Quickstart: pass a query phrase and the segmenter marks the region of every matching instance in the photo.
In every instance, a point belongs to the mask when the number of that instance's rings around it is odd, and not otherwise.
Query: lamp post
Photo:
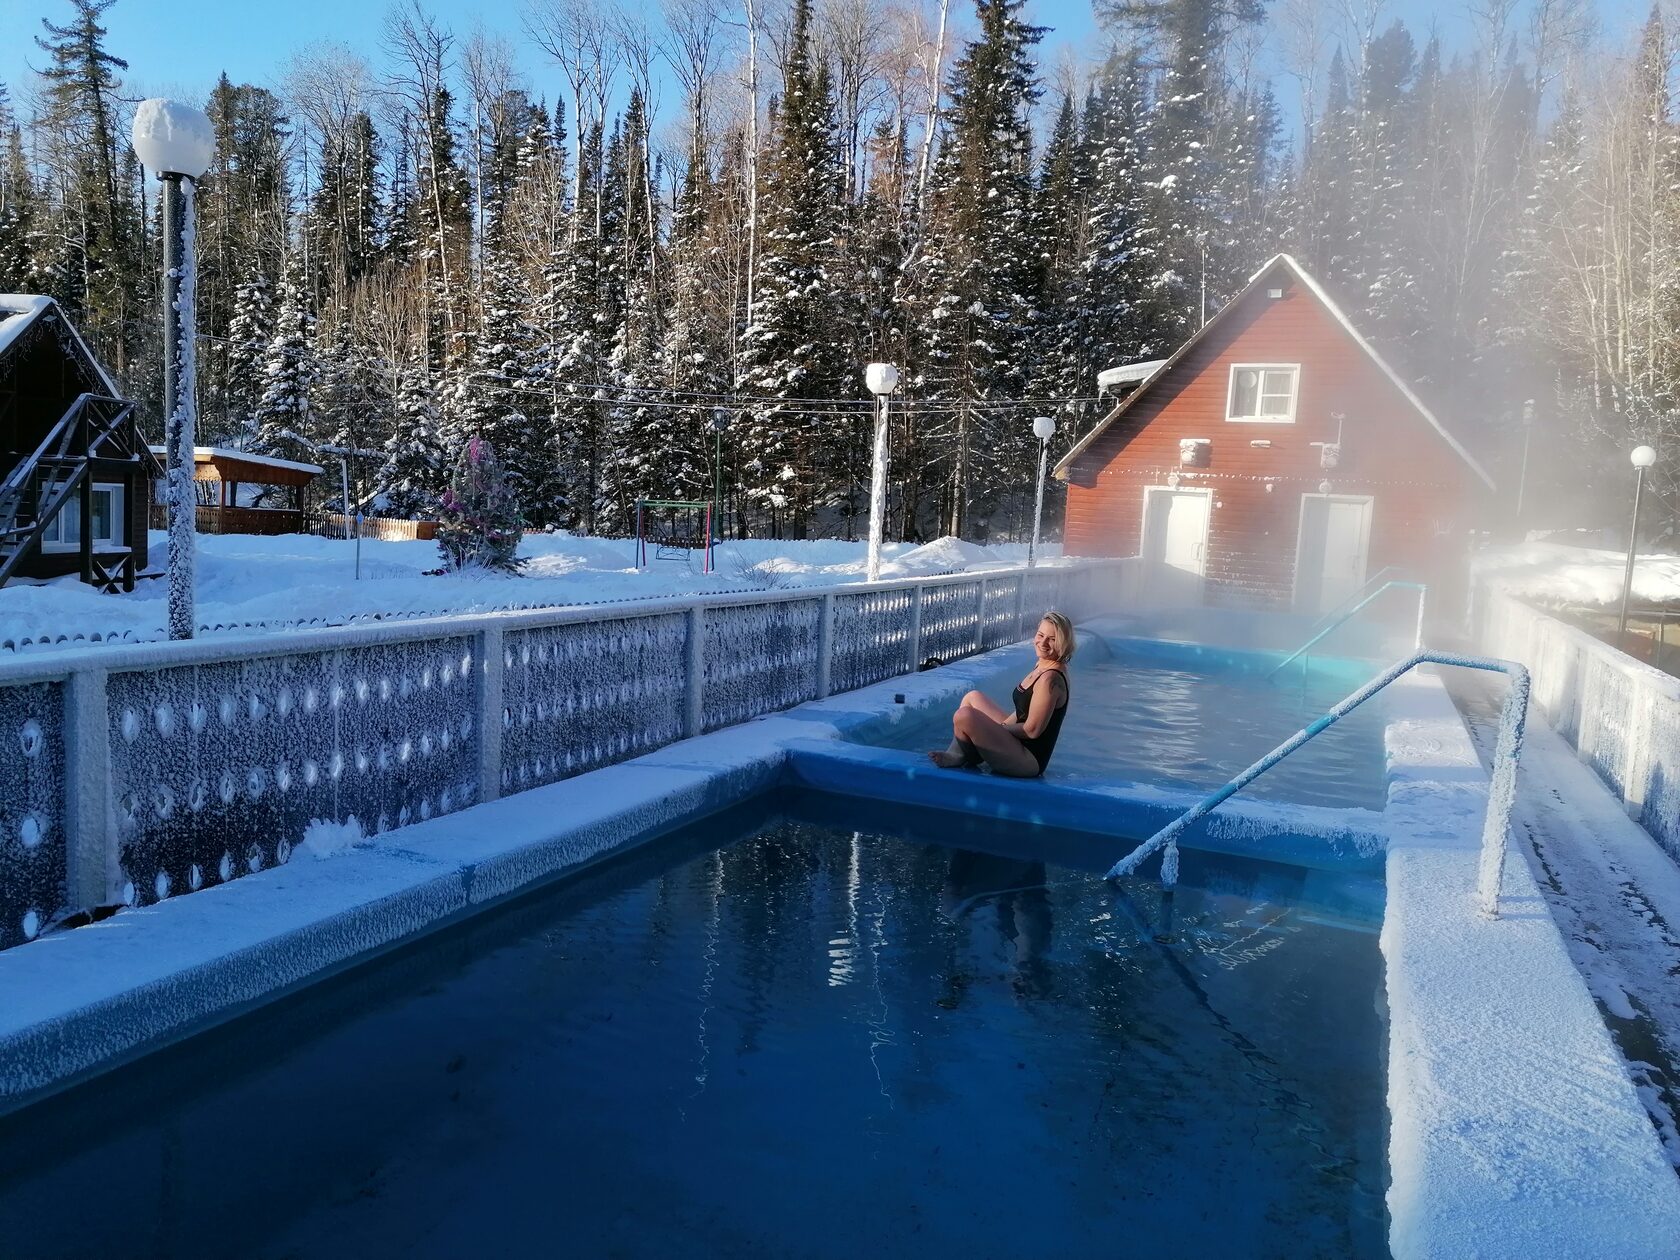
[[[1630,459],[1637,471],[1633,515],[1625,569],[1618,633],[1618,646],[1625,648],[1626,627],[1634,566],[1640,508],[1646,469],[1653,465],[1657,454],[1651,446],[1641,445],[1631,452]]]
[[[1054,418],[1041,416],[1032,420],[1032,431],[1041,443],[1032,533],[1027,562],[1029,568],[1034,567],[1036,550],[1039,541],[1047,461],[1048,441],[1054,435],[1056,428]]]
[[[722,514],[722,484],[721,439],[729,424],[729,414],[724,408],[713,408],[708,423],[714,435],[714,522],[720,541],[723,535]]]
[[[1521,529],[1526,489],[1526,478],[1533,424],[1535,416],[1535,401],[1529,398],[1522,403],[1522,422],[1524,430],[1524,440],[1517,500],[1515,512],[1517,525]]]
[[[865,373],[867,389],[878,399],[873,457],[866,579],[871,582],[879,580],[881,551],[886,507],[889,452],[888,435],[888,398],[899,384],[899,372],[894,364],[877,362],[868,364]]]
[[[194,566],[196,539],[194,470],[196,358],[195,182],[209,166],[214,150],[214,133],[207,115],[194,107],[166,99],[148,99],[138,105],[131,130],[132,145],[142,164],[161,179],[164,228],[164,389],[169,533],[168,556],[168,619],[170,639],[189,639],[194,633]]]

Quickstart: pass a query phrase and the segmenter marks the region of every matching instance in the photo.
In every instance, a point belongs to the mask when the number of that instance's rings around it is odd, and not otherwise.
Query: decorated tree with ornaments
[[[443,496],[437,538],[448,568],[455,571],[471,567],[515,573],[523,563],[515,556],[524,531],[524,521],[509,479],[489,442],[478,435],[467,440]]]

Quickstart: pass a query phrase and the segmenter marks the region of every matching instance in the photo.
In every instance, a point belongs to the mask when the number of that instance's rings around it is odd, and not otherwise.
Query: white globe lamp
[[[1626,647],[1626,628],[1635,562],[1638,526],[1645,473],[1656,462],[1656,452],[1650,445],[1640,445],[1630,453],[1630,462],[1636,470],[1636,485],[1633,506],[1633,515],[1624,573],[1624,581],[1618,631],[1618,646]]]

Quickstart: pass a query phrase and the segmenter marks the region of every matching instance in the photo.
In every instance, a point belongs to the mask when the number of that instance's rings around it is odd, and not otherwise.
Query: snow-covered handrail
[[[1268,679],[1274,676],[1296,660],[1302,657],[1321,641],[1390,589],[1409,589],[1418,591],[1417,616],[1413,646],[1415,651],[1421,649],[1428,588],[1426,584],[1407,581],[1389,581],[1382,585],[1317,633],[1267,674]]]
[[[1525,724],[1530,685],[1528,669],[1516,662],[1423,650],[1399,662],[1350,695],[1148,839],[1110,869],[1105,878],[1114,880],[1134,872],[1148,856],[1164,849],[1160,880],[1166,887],[1176,885],[1178,872],[1178,839],[1184,830],[1361,704],[1420,664],[1430,663],[1505,673],[1511,680],[1503,708],[1484,825],[1478,887],[1481,908],[1490,918],[1498,916],[1498,898]]]

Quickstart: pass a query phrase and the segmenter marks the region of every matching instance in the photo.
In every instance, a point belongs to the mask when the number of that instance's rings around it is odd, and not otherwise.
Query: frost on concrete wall
[[[831,691],[839,692],[861,687],[907,671],[913,590],[899,588],[875,592],[834,596],[834,622],[831,673]]]
[[[312,820],[357,817],[373,833],[465,807],[477,797],[478,754],[474,638],[465,636],[410,643],[376,644],[243,661],[217,662],[110,675],[107,686],[111,772],[110,795],[126,901],[140,905],[285,862]]]
[[[817,698],[822,598],[755,605],[710,607],[705,612],[705,644],[703,730],[708,731]]]
[[[1037,622],[1044,612],[1054,609],[1078,619],[1071,610],[1062,606],[1063,589],[1062,578],[1054,572],[1039,571],[1028,574],[1025,579],[1026,591],[1024,598],[1024,616],[1032,627],[1036,629]]]
[[[505,635],[502,692],[504,715],[501,788],[504,793],[522,791],[648,752],[683,737],[688,617],[674,613],[597,623],[576,623],[511,631]]]
[[[59,683],[36,683],[0,689],[0,837],[0,949],[34,938],[66,904],[67,855],[64,810],[65,751],[64,730],[64,686]]]
[[[950,660],[966,656],[978,650],[980,639],[980,605],[984,582],[974,581],[924,588],[922,605],[920,657]]]

